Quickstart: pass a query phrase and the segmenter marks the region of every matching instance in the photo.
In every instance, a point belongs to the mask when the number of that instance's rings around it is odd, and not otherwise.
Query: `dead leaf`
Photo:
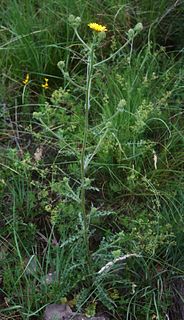
[[[42,159],[43,155],[43,147],[41,146],[39,147],[37,147],[36,152],[35,150],[34,157],[35,161],[40,161]]]

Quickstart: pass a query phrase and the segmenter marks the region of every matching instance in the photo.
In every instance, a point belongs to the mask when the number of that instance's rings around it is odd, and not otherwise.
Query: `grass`
[[[106,312],[110,319],[163,319],[172,316],[173,282],[179,278],[183,279],[183,186],[183,129],[183,35],[182,31],[183,11],[182,1],[119,1],[115,3],[111,0],[91,3],[82,1],[71,2],[67,1],[44,1],[39,5],[34,1],[14,1],[2,1],[0,38],[1,94],[0,133],[1,162],[0,197],[1,222],[0,239],[0,301],[2,319],[40,319],[47,304],[68,302],[73,310],[93,316],[99,312]],[[98,39],[86,25],[93,20],[107,26],[108,30],[104,39]],[[71,14],[82,17],[77,32],[72,20]],[[135,37],[134,26],[141,21],[144,27]],[[46,91],[42,86],[45,76],[48,80],[49,87]],[[24,86],[22,82],[28,72],[31,80]],[[111,261],[111,268],[99,271]],[[120,260],[128,254],[128,259]]]

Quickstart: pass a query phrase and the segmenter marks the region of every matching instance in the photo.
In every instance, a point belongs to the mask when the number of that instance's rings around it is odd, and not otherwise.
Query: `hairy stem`
[[[85,182],[87,167],[85,164],[86,149],[87,143],[89,124],[89,118],[90,102],[91,86],[93,71],[93,46],[92,46],[89,51],[87,65],[86,89],[85,106],[85,113],[84,132],[83,141],[81,153],[81,201],[82,213],[84,225],[84,240],[86,248],[88,266],[90,270],[91,269],[89,244],[88,229],[88,220],[86,208],[86,199]]]

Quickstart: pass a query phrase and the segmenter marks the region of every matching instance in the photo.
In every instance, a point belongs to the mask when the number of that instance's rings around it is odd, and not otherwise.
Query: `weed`
[[[18,316],[23,319],[40,318],[46,305],[50,303],[68,303],[76,311],[93,317],[98,311],[107,310],[111,319],[165,319],[171,304],[173,278],[183,277],[183,120],[183,96],[182,15],[183,7],[181,1],[118,1],[115,6],[112,0],[91,4],[76,0],[76,5],[67,1],[48,1],[38,5],[36,1],[16,1],[2,2],[2,16],[0,56],[1,74],[1,135],[0,146],[1,150],[0,209],[1,214],[0,249],[0,299],[2,315],[13,317]]]

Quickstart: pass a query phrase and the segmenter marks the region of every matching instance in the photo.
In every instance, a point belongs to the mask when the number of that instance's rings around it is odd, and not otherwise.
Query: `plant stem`
[[[85,113],[84,132],[83,141],[81,155],[81,201],[82,213],[84,225],[84,240],[86,248],[86,252],[88,267],[90,271],[91,267],[91,263],[89,246],[88,227],[88,221],[86,209],[86,199],[85,182],[87,167],[85,164],[85,160],[86,150],[87,141],[89,125],[89,116],[90,102],[91,86],[93,71],[93,56],[94,50],[93,45],[89,49],[87,65],[86,89],[85,106]]]
[[[107,58],[95,64],[94,63],[94,67],[96,67],[106,62],[107,62],[113,58],[118,54],[126,47],[128,43],[130,43],[131,40],[128,39],[124,45],[120,47],[120,48]]]

